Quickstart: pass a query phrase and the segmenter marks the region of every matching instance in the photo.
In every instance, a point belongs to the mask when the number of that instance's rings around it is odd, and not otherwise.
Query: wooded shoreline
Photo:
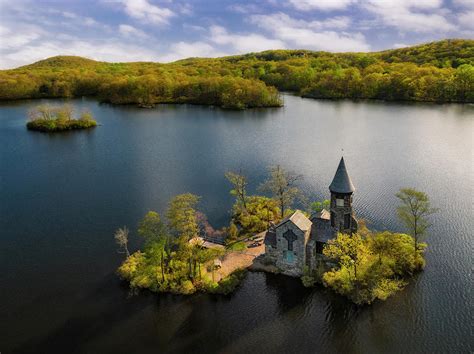
[[[444,40],[427,44],[373,53],[333,53],[302,50],[276,50],[219,58],[191,58],[167,64],[143,62],[133,63],[106,63],[79,57],[64,56],[54,57],[15,69],[0,71],[0,100],[35,98],[95,97],[101,101],[116,104],[135,104],[146,108],[162,103],[186,103],[218,106],[227,109],[243,109],[261,107],[278,107],[283,104],[279,92],[292,92],[303,97],[337,99],[373,99],[389,101],[446,102],[469,103],[474,102],[474,40]]]

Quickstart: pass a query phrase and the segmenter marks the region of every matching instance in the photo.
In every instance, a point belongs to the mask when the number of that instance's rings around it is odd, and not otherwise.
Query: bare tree
[[[128,249],[128,241],[129,231],[128,229],[125,225],[123,228],[119,228],[115,233],[114,237],[117,244],[120,248],[118,253],[125,253],[127,257],[127,259],[130,255],[130,253]]]
[[[64,104],[63,106],[59,107],[56,108],[56,113],[57,117],[63,119],[67,120],[71,120],[73,118],[74,108],[71,104]]]
[[[246,209],[247,211],[246,196],[247,178],[241,172],[237,173],[230,171],[225,173],[225,176],[228,180],[233,186],[233,188],[230,193],[236,197],[238,202],[239,201],[242,205],[245,211]]]
[[[48,104],[43,104],[35,107],[31,109],[28,113],[29,119],[33,121],[34,120],[41,119],[50,120],[54,119],[56,115],[56,111],[54,107]]]
[[[286,210],[292,205],[296,197],[300,196],[300,192],[296,185],[303,178],[302,175],[297,175],[283,169],[280,165],[276,165],[269,168],[270,177],[258,188],[264,192],[270,193],[280,206],[281,218],[283,218]]]

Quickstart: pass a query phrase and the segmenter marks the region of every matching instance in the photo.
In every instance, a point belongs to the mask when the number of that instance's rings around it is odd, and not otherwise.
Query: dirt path
[[[222,260],[221,259],[222,264],[220,269],[215,272],[215,281],[218,281],[227,276],[234,271],[239,268],[247,268],[251,266],[254,261],[254,259],[265,252],[265,246],[262,240],[261,245],[254,247],[249,247],[253,241],[248,241],[250,242],[246,242],[248,248],[242,251],[232,251],[226,254]]]

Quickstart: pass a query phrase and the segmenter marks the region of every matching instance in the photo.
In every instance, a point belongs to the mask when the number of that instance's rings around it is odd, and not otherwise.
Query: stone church
[[[324,245],[330,240],[336,237],[338,232],[349,234],[356,232],[358,225],[352,207],[352,195],[355,190],[346,168],[344,158],[341,159],[335,175],[329,187],[330,193],[330,211],[324,210],[313,215],[309,218],[299,210],[295,211],[292,215],[284,219],[279,223],[270,227],[265,236],[265,260],[274,265],[284,274],[292,276],[302,276],[305,265],[314,270],[316,266],[317,257],[321,257]]]

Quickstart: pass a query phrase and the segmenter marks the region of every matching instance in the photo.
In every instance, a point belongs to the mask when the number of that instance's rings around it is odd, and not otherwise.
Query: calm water
[[[170,352],[271,353],[466,353],[474,351],[473,332],[472,282],[474,107],[465,105],[431,105],[318,101],[285,96],[285,108],[231,112],[209,107],[169,105],[150,110],[102,105],[90,100],[73,100],[74,107],[90,109],[102,125],[91,131],[49,135],[27,131],[24,127],[27,109],[39,102],[26,101],[0,104],[0,352],[71,353],[166,353]],[[191,192],[202,196],[201,208],[216,227],[227,223],[232,202],[224,171],[241,169],[250,177],[252,192],[265,176],[266,166],[277,163],[304,176],[303,190],[312,200],[328,197],[328,187],[341,155],[341,148],[357,191],[354,196],[357,215],[370,221],[373,228],[403,231],[395,215],[397,201],[394,195],[401,187],[410,186],[426,191],[441,210],[433,219],[427,254],[427,267],[406,289],[387,301],[367,308],[357,308],[323,288],[306,289],[295,279],[258,273],[249,274],[240,289],[229,298],[200,294],[188,297],[144,293],[130,298],[127,287],[113,274],[123,256],[116,253],[113,237],[114,230],[124,224],[135,230],[138,220],[150,209],[163,212],[170,197],[178,193]],[[134,232],[131,249],[140,246]]]

